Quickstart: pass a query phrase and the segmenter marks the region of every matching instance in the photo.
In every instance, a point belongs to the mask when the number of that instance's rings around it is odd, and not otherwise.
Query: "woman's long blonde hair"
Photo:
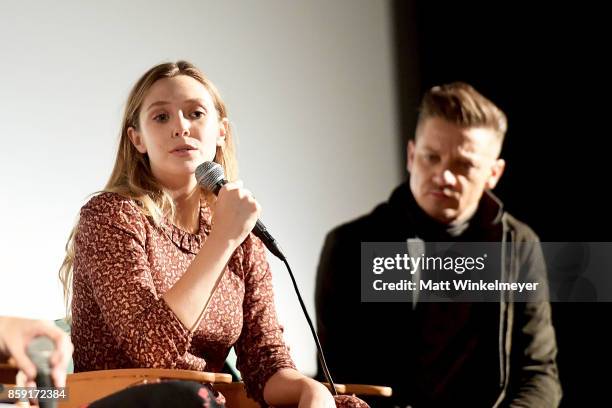
[[[175,63],[164,63],[153,67],[138,80],[130,92],[126,105],[122,122],[119,144],[113,171],[103,191],[117,193],[134,200],[145,215],[151,217],[154,223],[158,225],[164,217],[174,218],[175,206],[171,197],[156,180],[152,174],[147,154],[140,154],[132,143],[128,135],[129,127],[139,129],[139,116],[143,101],[152,85],[160,79],[186,75],[203,84],[211,96],[220,119],[227,118],[227,108],[215,86],[197,67],[187,61],[179,61]],[[72,273],[75,254],[75,237],[78,225],[78,220],[70,233],[66,246],[66,255],[59,271],[59,278],[63,285],[67,318],[71,316],[72,284]],[[214,161],[223,166],[227,180],[235,180],[237,176],[237,168],[231,126],[228,125],[224,146],[217,146]]]

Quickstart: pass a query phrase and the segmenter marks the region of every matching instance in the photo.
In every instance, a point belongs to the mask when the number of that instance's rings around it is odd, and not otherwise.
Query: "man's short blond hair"
[[[462,127],[480,127],[489,128],[495,131],[501,143],[507,130],[507,117],[496,105],[477,91],[467,83],[458,82],[432,87],[424,96],[419,109],[419,115],[417,123],[417,137],[421,126],[428,118],[440,118]]]

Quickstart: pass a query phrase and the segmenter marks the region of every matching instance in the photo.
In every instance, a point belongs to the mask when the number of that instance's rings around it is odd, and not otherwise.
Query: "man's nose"
[[[457,183],[457,179],[455,175],[450,169],[446,168],[447,169],[442,169],[435,175],[434,180],[438,185],[443,186],[449,185],[453,186]]]

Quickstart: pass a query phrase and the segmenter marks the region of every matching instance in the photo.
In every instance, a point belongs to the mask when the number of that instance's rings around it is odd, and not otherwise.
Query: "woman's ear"
[[[141,134],[135,128],[131,127],[130,126],[127,130],[128,136],[135,147],[141,154],[143,154],[147,152],[146,146],[145,145]]]
[[[219,134],[217,138],[217,146],[223,147],[224,146],[226,141],[226,137],[229,133],[229,120],[226,118],[220,119]]]

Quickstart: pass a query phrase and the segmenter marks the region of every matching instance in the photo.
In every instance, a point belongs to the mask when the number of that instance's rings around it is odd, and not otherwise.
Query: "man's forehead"
[[[495,153],[499,142],[496,134],[490,128],[440,128],[433,126],[425,129],[416,139],[416,147],[442,154],[447,154],[451,153],[469,158],[480,156],[487,156]]]

